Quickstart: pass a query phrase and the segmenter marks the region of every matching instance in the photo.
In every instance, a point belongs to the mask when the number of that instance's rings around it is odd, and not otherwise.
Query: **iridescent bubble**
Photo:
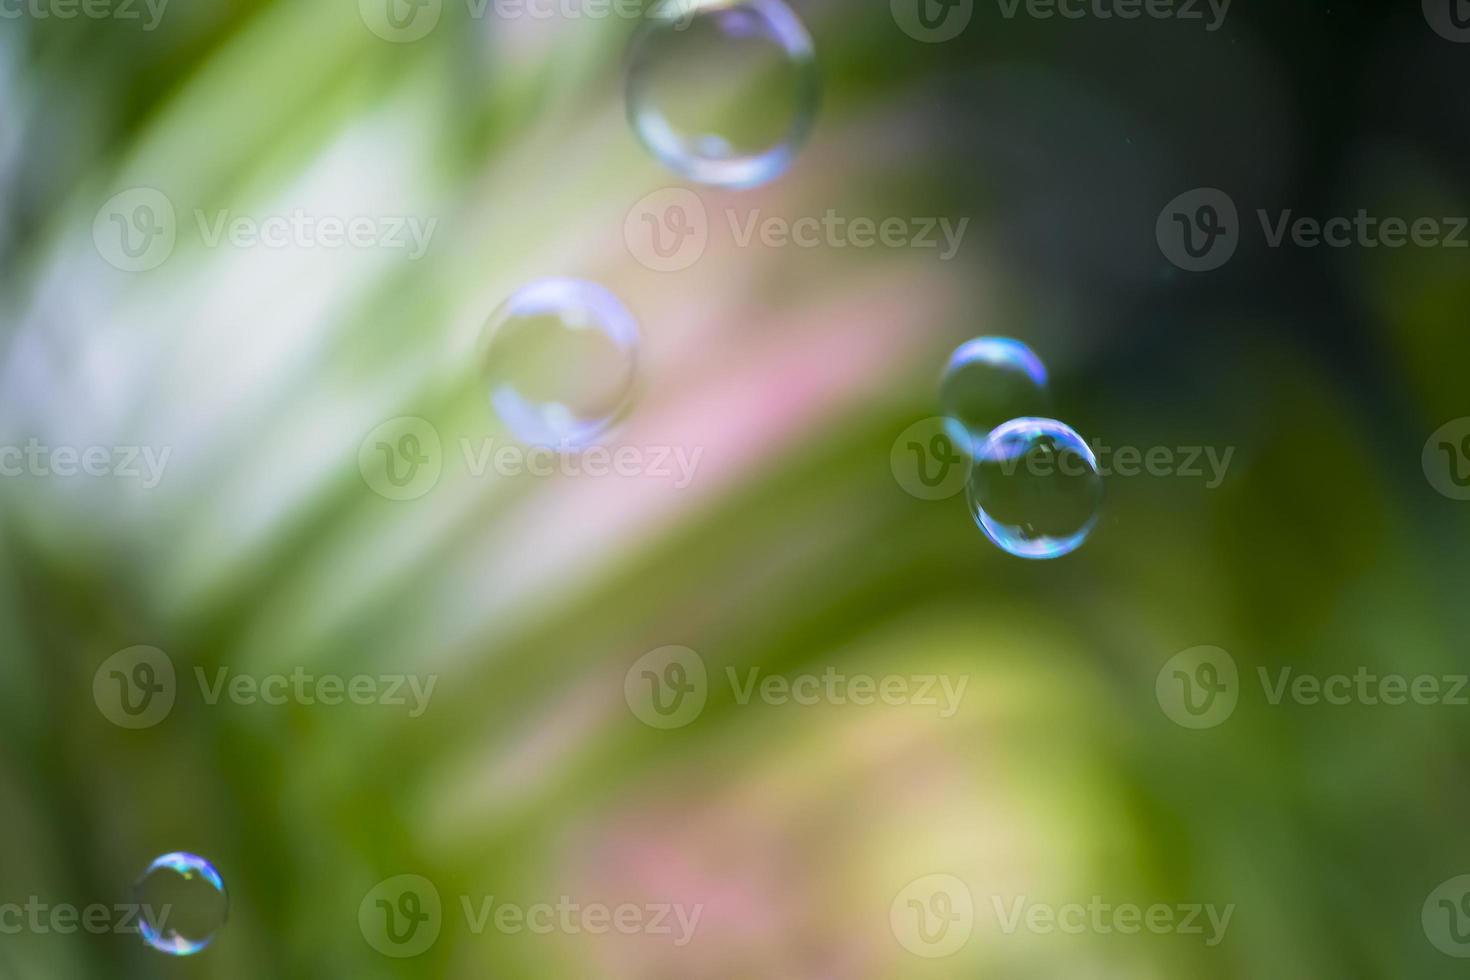
[[[588,446],[620,420],[631,406],[636,384],[639,339],[636,321],[619,300],[605,288],[585,280],[541,279],[520,289],[493,314],[485,329],[481,359],[491,407],[517,438],[528,444],[574,451]]]
[[[782,0],[659,0],[631,39],[626,62],[626,110],[633,129],[644,146],[672,171],[696,182],[730,188],[750,188],[774,179],[788,168],[807,139],[815,119],[819,86],[812,39],[796,15]]]
[[[209,945],[228,917],[228,897],[222,878],[210,862],[193,854],[174,852],[157,857],[133,886],[133,900],[139,911],[140,930],[146,942],[155,949],[173,956],[188,956],[199,952]]]
[[[1103,492],[1102,477],[1093,451],[1073,429],[1055,420],[1031,417],[1014,419],[995,428],[977,447],[966,493],[973,518],[992,542],[1011,554],[1028,559],[1055,559],[1079,548],[1097,523]]]
[[[985,439],[994,428],[1009,419],[1044,415],[1049,411],[1046,368],[1036,354],[1021,341],[1003,337],[978,337],[965,342],[954,351],[945,367],[940,384],[941,413],[946,419],[946,426],[954,445],[969,449]]]

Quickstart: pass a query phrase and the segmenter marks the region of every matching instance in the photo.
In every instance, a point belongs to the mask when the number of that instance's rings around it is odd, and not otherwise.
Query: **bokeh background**
[[[1467,504],[1437,491],[1420,457],[1431,432],[1466,414],[1468,252],[1451,248],[1269,248],[1254,214],[1448,216],[1470,214],[1470,48],[1433,31],[1418,3],[1236,3],[1219,29],[1176,19],[1040,19],[978,1],[959,36],[934,44],[909,36],[887,0],[795,0],[817,48],[823,100],[810,143],[787,175],[754,191],[693,189],[713,217],[706,254],[677,273],[650,270],[629,247],[624,222],[645,194],[685,184],[650,157],[629,132],[619,84],[628,18],[476,16],[458,1],[411,44],[384,40],[355,0],[173,0],[158,22],[23,16],[0,21],[0,444],[168,448],[163,481],[23,475],[0,483],[0,902],[115,903],[157,854],[188,849],[214,860],[230,887],[231,919],[204,954],[171,960],[129,935],[0,935],[3,977],[394,978],[1450,977],[1464,968],[1433,943],[1420,911],[1440,883],[1470,871],[1467,707],[1269,704],[1255,671],[1465,673]],[[1227,478],[1111,477],[1100,527],[1079,553],[1052,563],[1015,560],[983,539],[959,498],[919,500],[894,477],[894,442],[937,409],[937,374],[955,344],[982,332],[1024,338],[1049,364],[1057,417],[1110,446],[1232,449]],[[695,479],[473,476],[458,447],[509,438],[487,409],[473,356],[481,325],[518,285],[543,275],[586,276],[622,296],[643,330],[641,399],[611,444],[701,451]],[[428,251],[208,246],[194,212],[269,216],[298,208],[320,215],[413,215],[439,222]],[[971,219],[952,261],[926,249],[739,246],[723,223],[736,214]],[[205,703],[193,672],[435,675],[430,708]],[[459,909],[496,902],[680,903],[704,908],[695,938],[473,931]],[[1004,932],[992,901],[1083,902],[1235,905],[1222,943],[1191,935]],[[967,678],[962,708],[738,703],[725,670]],[[1223,189],[1241,210],[1240,248],[1212,273],[1182,272],[1161,253],[1154,226],[1167,202],[1198,186]],[[1188,730],[1161,711],[1154,680],[1174,654],[1206,643],[1230,651],[1243,678],[1237,710],[1217,728]],[[132,731],[109,722],[91,693],[99,665],[138,643],[163,649],[179,672],[178,703],[159,725]],[[393,501],[374,491],[357,460],[365,436],[400,415],[427,419],[444,442],[443,475],[423,497]],[[92,226],[112,195],[139,186],[163,192],[178,210],[177,244],[158,268],[128,273],[101,255]],[[676,730],[644,725],[623,695],[629,667],[666,644],[697,650],[712,678],[704,711]],[[378,882],[407,873],[432,881],[445,908],[438,941],[412,959],[380,955],[359,926],[359,906]],[[911,881],[953,875],[974,895],[974,935],[947,959],[916,956],[898,940],[889,907]]]

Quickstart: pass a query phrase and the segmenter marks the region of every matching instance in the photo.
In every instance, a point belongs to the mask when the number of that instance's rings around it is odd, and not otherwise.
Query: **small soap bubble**
[[[133,886],[133,901],[139,912],[139,927],[144,940],[155,949],[173,956],[188,956],[199,952],[210,944],[228,917],[228,896],[221,876],[211,863],[199,856],[183,852],[174,852],[156,858]]]
[[[1074,430],[1059,421],[1027,417],[1004,422],[978,444],[966,490],[971,514],[989,539],[1008,553],[1027,559],[1052,559],[1071,553],[1085,542],[1098,521],[1104,486],[1094,452]]]
[[[698,183],[729,188],[747,188],[761,185],[788,170],[814,125],[819,93],[818,75],[811,36],[784,0],[660,0],[650,11],[631,40],[626,60],[626,108],[630,123],[642,144],[671,171]]]
[[[520,289],[494,313],[487,324],[481,346],[481,364],[491,408],[518,439],[527,444],[575,452],[593,443],[624,417],[631,406],[636,387],[639,339],[636,321],[619,300],[604,287],[580,279],[541,279]]]
[[[986,336],[971,339],[958,347],[947,362],[940,383],[941,414],[946,418],[946,428],[955,445],[970,450],[984,440],[996,426],[1010,419],[1041,416],[1050,411],[1047,370],[1039,357],[1026,344],[1011,338]]]

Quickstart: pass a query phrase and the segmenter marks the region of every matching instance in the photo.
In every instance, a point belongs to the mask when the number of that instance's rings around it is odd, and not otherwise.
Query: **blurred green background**
[[[1467,408],[1467,253],[1449,248],[1269,248],[1255,213],[1466,215],[1470,48],[1435,33],[1415,5],[1297,2],[1233,8],[1218,31],[1184,19],[1040,19],[981,2],[953,40],[916,40],[885,0],[795,2],[814,39],[824,94],[813,137],[789,174],[755,191],[694,189],[710,217],[708,250],[687,269],[663,273],[641,264],[624,226],[646,194],[684,185],[641,149],[626,124],[619,80],[629,18],[503,16],[447,0],[425,36],[401,43],[375,33],[373,0],[172,1],[157,19],[7,17],[0,25],[0,444],[167,449],[162,480],[25,474],[0,481],[0,903],[114,904],[157,854],[192,850],[215,862],[230,888],[231,919],[200,956],[171,960],[129,935],[0,934],[3,977],[846,978],[1450,977],[1462,972],[1420,912],[1441,883],[1470,871],[1467,711],[1458,705],[1270,704],[1256,672],[1464,674],[1467,505],[1437,491],[1421,455],[1432,432]],[[1024,338],[1050,366],[1057,417],[1112,447],[1206,447],[1234,453],[1218,486],[1185,475],[1109,477],[1102,524],[1079,553],[1028,564],[986,542],[956,497],[931,502],[904,491],[891,460],[908,427],[937,413],[937,374],[955,344],[984,332]],[[460,447],[509,440],[487,409],[473,360],[481,324],[516,286],[548,274],[588,277],[620,295],[643,329],[641,399],[612,444],[699,452],[694,479],[473,474]],[[209,245],[195,215],[287,216],[294,211],[437,220],[428,250]],[[971,219],[961,250],[738,245],[725,216],[820,216]],[[194,673],[436,677],[430,706],[207,703]],[[968,685],[951,717],[925,705],[741,703],[726,674],[940,676]],[[1226,935],[1005,932],[997,907],[1090,902],[1234,906]],[[474,928],[462,908],[494,902],[701,907],[694,938]],[[1154,225],[1168,201],[1193,187],[1223,188],[1241,211],[1240,249],[1220,270],[1183,273],[1161,254]],[[1239,705],[1223,724],[1190,730],[1162,711],[1154,682],[1174,654],[1205,644],[1227,649],[1240,669]],[[162,649],[178,673],[172,712],[147,729],[114,725],[92,691],[105,660],[138,644]],[[133,273],[110,263],[93,230],[112,196],[140,186],[162,193],[177,212],[177,242],[157,267]],[[402,415],[426,419],[443,442],[440,479],[414,500],[385,499],[357,457],[370,432]],[[645,725],[624,691],[639,658],[669,644],[693,649],[709,672],[705,708],[680,728]],[[436,940],[416,957],[383,956],[358,918],[376,885],[401,874],[430,881],[444,906]],[[972,935],[949,956],[915,955],[896,922],[909,883],[937,874],[958,878],[974,899]]]

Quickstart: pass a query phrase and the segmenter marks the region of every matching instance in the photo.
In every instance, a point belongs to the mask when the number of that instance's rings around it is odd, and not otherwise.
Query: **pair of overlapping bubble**
[[[970,513],[987,538],[1008,553],[1027,559],[1055,559],[1078,549],[1097,525],[1103,490],[1098,463],[1090,446],[1073,428],[1051,417],[1049,378],[1044,363],[1027,344],[1007,337],[978,337],[959,346],[948,360],[939,383],[941,408],[950,440],[968,459],[970,470],[965,492]]]

